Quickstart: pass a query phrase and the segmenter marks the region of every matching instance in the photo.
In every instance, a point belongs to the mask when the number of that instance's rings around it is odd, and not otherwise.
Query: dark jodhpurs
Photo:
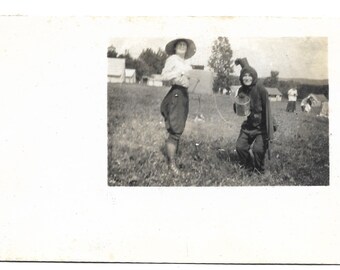
[[[251,130],[241,129],[240,134],[237,140],[236,145],[236,150],[239,156],[241,164],[249,168],[256,167],[254,168],[261,172],[265,170],[264,161],[267,148],[267,144],[266,137],[260,130]],[[252,150],[254,157],[253,161],[249,151],[252,145]]]

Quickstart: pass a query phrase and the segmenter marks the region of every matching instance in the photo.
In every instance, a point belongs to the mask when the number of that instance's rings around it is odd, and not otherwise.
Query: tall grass
[[[196,113],[199,113],[197,95],[190,94],[190,111],[186,127],[181,139],[178,163],[181,170],[181,176],[174,177],[168,170],[164,154],[164,141],[167,137],[160,111],[160,104],[168,89],[138,85],[126,85],[108,84],[108,184],[112,186],[239,186],[262,185],[329,185],[329,158],[328,119],[317,117],[315,112],[308,114],[301,112],[298,105],[297,113],[285,113],[286,102],[272,102],[273,113],[279,123],[279,129],[275,134],[275,139],[272,145],[271,153],[272,157],[270,161],[266,159],[267,175],[249,174],[238,166],[238,160],[235,150],[235,144],[244,118],[236,116],[232,109],[232,100],[230,96],[222,95],[216,95],[216,103],[213,95],[202,95],[200,112],[205,116],[205,122],[195,122]],[[219,115],[216,109],[216,104],[223,117],[224,121]]]

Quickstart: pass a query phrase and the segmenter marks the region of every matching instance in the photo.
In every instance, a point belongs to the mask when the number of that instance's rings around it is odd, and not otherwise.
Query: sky
[[[323,37],[263,37],[229,37],[229,41],[233,52],[233,59],[240,57],[246,57],[250,65],[256,69],[260,77],[266,77],[270,76],[270,71],[273,70],[279,71],[279,77],[284,78],[328,79],[328,45],[327,38]],[[156,51],[161,47],[164,51],[165,46],[172,38],[132,38],[112,38],[110,44],[117,48],[118,53],[123,53],[128,49],[130,53],[134,58],[138,57],[142,50],[146,48],[151,48]],[[189,60],[192,64],[207,65],[211,52],[211,47],[216,38],[203,36],[193,38],[197,48],[196,54]],[[234,74],[238,75],[241,67],[237,66],[234,69]]]

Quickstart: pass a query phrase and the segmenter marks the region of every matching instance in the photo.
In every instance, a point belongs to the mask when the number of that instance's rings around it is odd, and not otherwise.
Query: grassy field
[[[108,83],[108,185],[113,186],[250,186],[282,185],[286,186],[305,185],[329,185],[329,152],[328,119],[316,116],[316,111],[308,114],[302,112],[298,103],[296,113],[285,113],[286,102],[272,102],[273,113],[279,124],[271,150],[272,156],[271,160],[266,159],[266,166],[269,173],[263,176],[254,174],[250,175],[238,166],[235,145],[243,118],[235,115],[232,109],[232,100],[230,96],[222,95],[216,95],[217,105],[224,119],[220,117],[216,109],[215,99],[214,95],[201,95],[201,112],[205,118],[205,122],[199,123],[194,121],[198,111],[198,95],[190,94],[190,109],[187,124],[180,145],[180,153],[177,161],[182,173],[177,177],[173,177],[168,171],[164,151],[164,141],[167,137],[160,111],[160,104],[168,89],[138,85],[112,84]]]

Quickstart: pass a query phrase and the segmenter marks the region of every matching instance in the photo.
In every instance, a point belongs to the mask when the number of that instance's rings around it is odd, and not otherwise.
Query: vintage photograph
[[[336,162],[340,147],[337,120],[340,110],[336,103],[340,99],[338,65],[340,61],[340,36],[339,19],[262,17],[169,17],[157,15],[140,17],[55,17],[1,16],[0,68],[2,72],[1,139],[0,191],[0,261],[90,263],[108,263],[173,264],[241,264],[339,264],[340,236],[340,174]]]
[[[173,38],[113,38],[107,52],[108,68],[108,186],[270,186],[310,186],[329,185],[328,68],[327,37],[239,38],[219,36],[211,40],[197,41],[189,36]]]

